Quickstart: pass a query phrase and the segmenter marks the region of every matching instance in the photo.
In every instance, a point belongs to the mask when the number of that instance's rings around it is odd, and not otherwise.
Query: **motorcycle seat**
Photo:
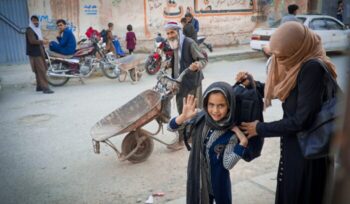
[[[69,59],[73,57],[75,55],[65,55],[52,51],[49,50],[47,51],[50,57],[54,57],[58,58]]]

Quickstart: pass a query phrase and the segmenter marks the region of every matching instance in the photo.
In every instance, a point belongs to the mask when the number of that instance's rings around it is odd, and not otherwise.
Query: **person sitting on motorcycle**
[[[57,39],[58,43],[54,41],[51,41],[49,45],[50,50],[64,55],[71,55],[75,53],[76,47],[76,40],[73,33],[70,28],[69,29],[66,25],[66,21],[62,19],[60,19],[56,21],[56,23],[58,30],[58,34]]]

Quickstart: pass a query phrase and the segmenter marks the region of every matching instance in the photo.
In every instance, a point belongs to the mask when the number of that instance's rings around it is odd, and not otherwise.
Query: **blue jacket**
[[[193,18],[192,17],[191,24],[193,25],[196,32],[197,34],[199,31],[199,21],[197,19]]]
[[[66,55],[70,55],[75,53],[76,47],[76,40],[72,31],[68,28],[66,28],[63,32],[62,37],[57,37],[58,43],[54,42],[51,42],[50,45],[50,50]]]
[[[68,28],[66,28],[63,33],[62,37],[57,37],[59,44],[62,48],[65,48],[66,52],[72,53],[73,54],[75,52],[76,48],[76,40],[72,31]]]

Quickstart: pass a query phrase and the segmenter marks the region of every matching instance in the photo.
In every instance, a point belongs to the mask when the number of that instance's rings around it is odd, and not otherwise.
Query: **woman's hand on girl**
[[[242,122],[242,123],[240,127],[244,132],[247,137],[250,138],[257,135],[257,132],[256,127],[259,122],[257,119],[256,121],[247,123],[246,122]]]

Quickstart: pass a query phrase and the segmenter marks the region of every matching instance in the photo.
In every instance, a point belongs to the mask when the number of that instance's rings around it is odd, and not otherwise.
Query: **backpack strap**
[[[321,60],[317,58],[313,59],[321,64],[320,65],[324,68],[322,69],[324,69],[326,74],[328,78],[331,82],[334,89],[334,90],[339,91],[337,90],[341,90],[341,89],[338,84],[336,80],[329,71],[329,70],[326,64]]]
[[[335,98],[337,93],[342,94],[343,92],[341,88],[339,86],[336,80],[329,71],[328,67],[327,66],[321,59],[317,58],[313,58],[306,62],[305,63],[313,61],[316,62],[322,67],[325,72],[325,76],[328,80],[331,83],[327,83],[326,86],[326,90],[327,98],[329,97],[333,98],[334,96]]]
[[[187,149],[189,152],[191,149],[191,147],[188,142],[189,139],[192,135],[192,131],[194,127],[200,123],[205,117],[205,113],[206,112],[202,111],[198,113],[197,116],[190,120],[191,121],[186,122],[184,128],[183,127],[184,142]]]

